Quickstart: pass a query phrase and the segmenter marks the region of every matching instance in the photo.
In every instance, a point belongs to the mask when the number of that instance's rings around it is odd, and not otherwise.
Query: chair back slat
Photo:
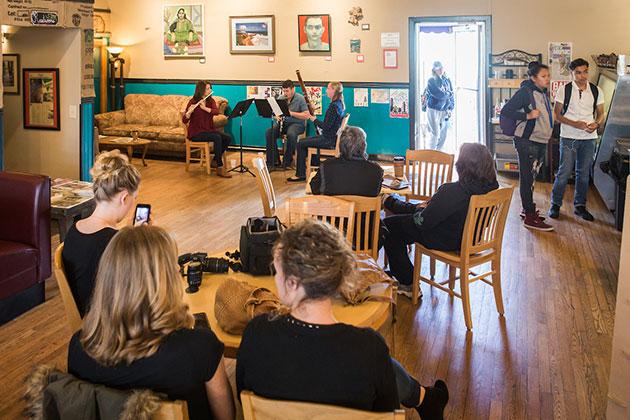
[[[258,185],[259,191],[261,198],[265,217],[274,217],[277,207],[276,197],[270,174],[266,165],[265,160],[261,157],[255,157],[252,162],[257,174],[256,180]]]
[[[411,193],[406,195],[408,200],[427,200],[431,198],[442,184],[447,183],[452,181],[454,155],[434,150],[407,150],[406,155],[406,175],[410,185]]]
[[[481,252],[488,249],[493,249],[500,252],[503,238],[503,234],[513,192],[513,187],[508,188],[502,188],[495,190],[483,195],[473,195],[470,200],[469,207],[465,224],[461,248],[461,256],[465,256]]]
[[[355,252],[371,255],[376,260],[378,257],[378,242],[380,225],[381,197],[369,197],[350,195],[340,195],[335,197],[355,203],[354,214],[354,232],[352,243]]]
[[[75,332],[81,328],[82,320],[78,310],[77,306],[66,277],[63,262],[62,255],[64,247],[64,243],[61,243],[57,248],[54,255],[54,271],[56,280],[60,291],[69,327],[72,333]]]
[[[344,117],[342,118],[342,122],[338,131],[337,132],[337,136],[335,150],[335,156],[338,157],[340,156],[340,142],[341,134],[346,127],[347,127],[350,116],[350,113],[346,113]]]
[[[354,213],[355,203],[338,198],[329,196],[307,196],[305,197],[297,197],[289,199],[287,207],[288,219],[288,224],[293,225],[304,219],[313,218],[323,221],[332,225],[344,233],[348,241],[352,243],[354,228]]]

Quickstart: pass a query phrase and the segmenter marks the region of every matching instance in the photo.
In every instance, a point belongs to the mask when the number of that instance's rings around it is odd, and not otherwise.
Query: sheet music
[[[278,104],[275,98],[271,97],[267,98],[267,99],[275,116],[281,116],[284,114],[283,113]]]

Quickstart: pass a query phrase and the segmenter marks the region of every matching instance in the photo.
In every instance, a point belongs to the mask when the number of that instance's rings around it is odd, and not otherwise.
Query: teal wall
[[[374,104],[370,102],[368,107],[354,107],[354,87],[365,87],[360,84],[353,84],[344,88],[344,94],[347,112],[352,113],[348,124],[362,127],[368,135],[368,154],[389,154],[404,155],[406,150],[409,146],[409,118],[389,118],[389,104]],[[125,80],[125,94],[136,93],[193,95],[195,82],[188,83],[184,82],[171,83],[167,81],[147,81],[129,79]],[[270,127],[270,121],[258,116],[253,105],[243,119],[243,145],[248,146],[265,146],[265,130]],[[230,109],[239,101],[246,98],[246,85],[269,85],[269,82],[252,81],[241,84],[227,84],[213,83],[214,94],[228,99]],[[238,145],[239,121],[236,119],[229,122],[226,130],[234,136],[235,141]],[[378,88],[408,88],[407,84],[384,84]],[[329,102],[328,98],[324,96],[323,108],[325,112]],[[309,122],[309,136],[314,130],[313,125]]]

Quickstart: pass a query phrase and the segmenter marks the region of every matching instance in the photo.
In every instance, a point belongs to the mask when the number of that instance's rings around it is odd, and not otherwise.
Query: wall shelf
[[[488,80],[488,88],[499,88],[504,89],[502,88],[516,89],[520,88],[521,83],[526,79],[498,79],[492,78]]]

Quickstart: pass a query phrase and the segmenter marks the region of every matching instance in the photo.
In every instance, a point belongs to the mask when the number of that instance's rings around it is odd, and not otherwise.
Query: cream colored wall
[[[545,53],[549,41],[573,41],[575,55],[590,57],[593,53],[630,51],[630,37],[625,26],[630,19],[630,8],[625,0],[582,0],[566,1],[530,0],[526,2],[516,2],[508,0],[452,0],[440,2],[432,0],[364,0],[360,2],[322,0],[318,2],[302,0],[258,0],[225,2],[201,0],[182,3],[201,3],[205,4],[206,64],[201,64],[196,60],[164,60],[162,56],[162,4],[153,0],[107,0],[112,12],[112,43],[126,46],[125,53],[127,76],[134,78],[159,78],[235,80],[279,80],[294,75],[295,69],[301,69],[306,80],[326,80],[400,82],[408,82],[408,17],[418,16],[493,15],[493,51],[497,52],[513,48]],[[267,56],[230,55],[228,16],[270,14],[275,15],[277,33],[275,63],[268,63]],[[299,53],[297,47],[297,13],[326,13],[332,16],[332,61],[325,61],[324,56]],[[395,70],[382,69],[381,32],[401,32],[399,68]],[[371,24],[371,31],[364,31],[347,23],[349,8],[359,5],[363,8],[364,18],[362,22]],[[361,39],[365,63],[355,63],[355,55],[349,53],[349,41],[352,37]]]
[[[3,49],[5,52],[20,53],[21,68],[59,68],[60,106],[60,115],[61,131],[23,129],[22,106],[22,94],[18,96],[5,95],[4,100],[5,170],[44,174],[54,177],[79,178],[79,107],[81,100],[80,80],[81,74],[81,39],[79,30],[44,28],[21,28],[10,38]],[[69,118],[69,106],[76,106],[76,118]]]

